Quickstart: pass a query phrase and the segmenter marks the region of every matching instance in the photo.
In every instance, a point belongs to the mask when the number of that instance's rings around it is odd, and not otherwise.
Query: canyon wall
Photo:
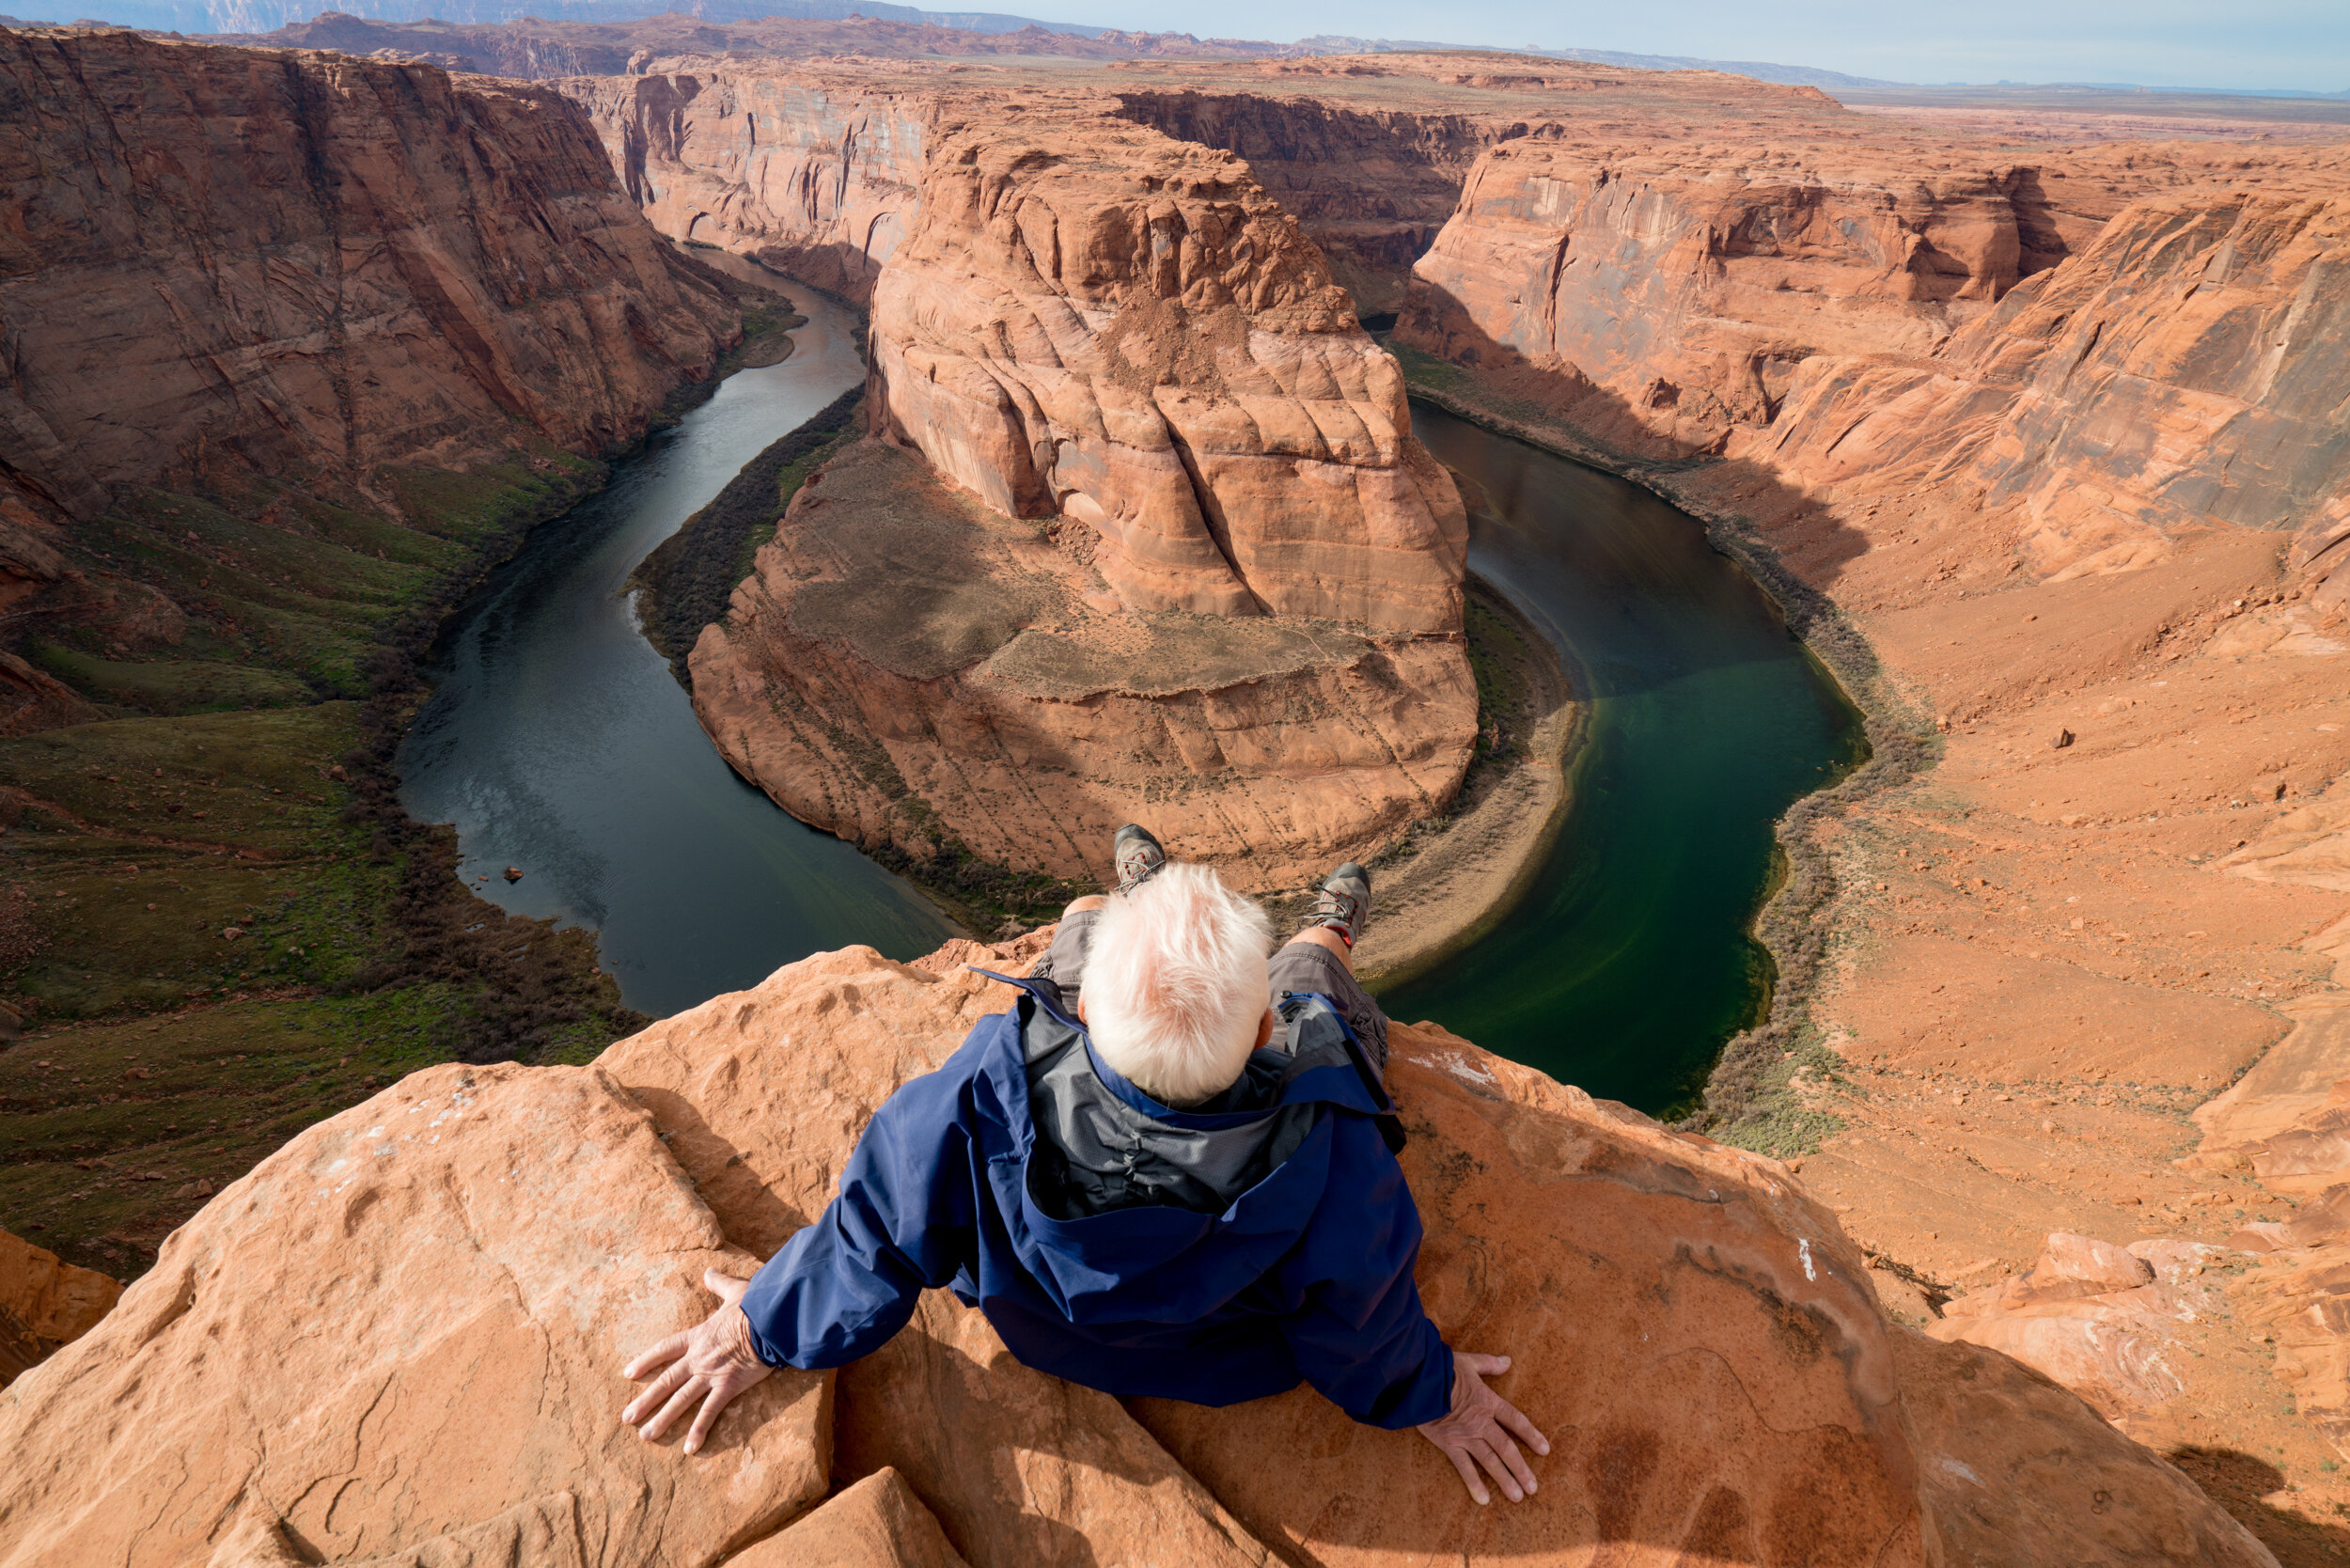
[[[1224,1410],[1102,1396],[1019,1366],[980,1314],[934,1291],[887,1348],[835,1373],[779,1372],[727,1410],[698,1458],[619,1425],[623,1359],[705,1312],[704,1268],[743,1276],[821,1212],[871,1107],[939,1062],[1010,994],[963,965],[1017,970],[1042,949],[1042,933],[1002,949],[959,942],[910,966],[860,949],[818,955],[617,1043],[589,1067],[435,1066],[308,1130],[210,1201],[98,1327],[0,1392],[0,1564],[521,1561],[614,1568],[807,1561],[837,1531],[883,1544],[892,1561],[964,1560],[981,1568],[1101,1560],[1369,1567],[1502,1558],[1539,1568],[1705,1560],[1865,1568],[1994,1560],[2256,1566],[2274,1560],[2176,1471],[2125,1441],[2079,1400],[1973,1347],[1935,1345],[1888,1323],[1858,1249],[1777,1162],[1679,1136],[1429,1027],[1397,1026],[1389,1078],[1410,1133],[1403,1168],[1428,1220],[1419,1292],[1451,1342],[1513,1359],[1499,1387],[1553,1436],[1528,1501],[1479,1508],[1419,1436],[1357,1426],[1307,1388]]]
[[[924,95],[861,86],[854,78],[828,85],[820,78],[685,71],[673,74],[581,78],[556,85],[588,108],[622,185],[658,229],[675,239],[716,245],[861,305],[869,300],[881,268],[916,221],[933,102]]]
[[[0,309],[11,349],[0,482],[39,510],[93,517],[114,484],[182,484],[231,475],[307,473],[366,489],[380,465],[418,460],[451,466],[537,440],[591,454],[635,438],[680,378],[705,374],[740,322],[728,293],[672,252],[615,185],[586,116],[570,100],[545,90],[455,82],[438,70],[304,55],[177,46],[120,34],[0,33],[0,182],[15,218],[0,238]]]
[[[2048,575],[2143,564],[2165,553],[2170,531],[2194,525],[2312,527],[2303,556],[2324,557],[2343,533],[2345,459],[2326,422],[2349,389],[2338,367],[2343,304],[2329,259],[2341,243],[2342,154],[2330,150],[2280,152],[2251,173],[2193,148],[2103,149],[2064,155],[2060,167],[1978,166],[1947,156],[1910,172],[1762,157],[1728,171],[1533,136],[1496,146],[1471,174],[1457,213],[1418,267],[1396,340],[1471,370],[1492,386],[1634,458],[1711,453],[1773,477],[1785,492],[1762,512],[1801,510],[1803,498],[1955,485],[1978,506],[2012,519],[2025,559]]]
[[[1956,483],[1989,511],[2012,517],[2024,559],[2050,577],[2140,566],[2168,556],[2180,528],[2211,525],[2302,530],[2301,559],[2326,574],[2350,525],[2350,452],[2340,440],[2340,411],[2350,386],[2339,348],[2350,327],[2350,296],[2337,260],[2350,230],[2350,197],[2323,189],[2289,194],[2222,190],[2144,198],[2123,210],[2076,257],[2007,292],[1998,308],[1953,335],[1926,366],[1824,355],[1801,368],[1778,423],[1731,448],[1801,485],[1823,490]]]
[[[1456,213],[1418,265],[1396,340],[1493,377],[1604,440],[1669,452],[1720,451],[1732,431],[1770,425],[1809,360],[1858,353],[1923,359],[2029,274],[2050,265],[2066,243],[2043,213],[2035,170],[2017,168],[1938,172],[1907,179],[1819,165],[1800,154],[1762,152],[1728,170],[1673,155],[1573,140],[1557,129],[1494,147],[1469,175]]]

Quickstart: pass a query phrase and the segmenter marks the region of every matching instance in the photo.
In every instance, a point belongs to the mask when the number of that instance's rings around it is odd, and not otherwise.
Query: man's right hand
[[[1455,1351],[1451,1410],[1444,1417],[1416,1429],[1448,1455],[1476,1503],[1486,1506],[1491,1498],[1478,1469],[1480,1466],[1513,1503],[1537,1491],[1537,1481],[1512,1437],[1512,1432],[1538,1454],[1549,1453],[1549,1442],[1528,1419],[1483,1384],[1483,1376],[1504,1374],[1511,1367],[1511,1358]]]
[[[771,1374],[774,1369],[760,1359],[741,1301],[750,1281],[709,1269],[703,1275],[704,1287],[719,1297],[720,1305],[701,1325],[669,1337],[643,1352],[622,1370],[633,1382],[659,1372],[657,1379],[624,1408],[621,1419],[632,1425],[641,1422],[640,1435],[645,1441],[656,1440],[689,1409],[697,1410],[682,1447],[687,1455],[697,1453],[718,1416],[734,1398]]]

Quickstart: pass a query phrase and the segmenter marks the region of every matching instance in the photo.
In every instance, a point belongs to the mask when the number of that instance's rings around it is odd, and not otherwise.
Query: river
[[[1699,522],[1632,483],[1509,439],[1436,410],[1415,406],[1415,430],[1435,456],[1461,476],[1471,510],[1469,568],[1524,610],[1559,650],[1590,713],[1572,769],[1569,817],[1529,894],[1498,929],[1429,976],[1380,997],[1394,1017],[1433,1020],[1494,1052],[1655,1115],[1688,1109],[1724,1043],[1767,1005],[1771,961],[1747,933],[1772,870],[1774,821],[1800,795],[1832,782],[1865,755],[1859,716],[1751,577],[1711,547]]]
[[[1687,1105],[1727,1037],[1751,1019],[1767,993],[1768,959],[1747,933],[1771,868],[1771,823],[1789,803],[1858,760],[1858,719],[1749,577],[1709,547],[1697,522],[1628,483],[1422,408],[1414,415],[1422,440],[1469,482],[1472,569],[1517,604],[1554,640],[1590,707],[1568,821],[1525,903],[1496,931],[1430,976],[1382,998],[1398,1017],[1434,1019],[1480,1044],[1603,1095],[1663,1113]],[[591,928],[628,1003],[658,1016],[749,984],[805,953],[862,941],[901,959],[930,950],[951,928],[910,885],[776,808],[719,760],[662,658],[639,635],[625,582],[637,562],[759,452],[862,376],[846,312],[794,292],[808,321],[783,365],[738,372],[706,403],[619,468],[608,490],[545,526],[450,620],[429,670],[435,686],[400,754],[404,799],[415,817],[456,823],[466,880],[507,910]]]
[[[626,581],[635,566],[756,455],[863,378],[849,313],[800,290],[793,305],[809,318],[783,364],[734,373],[708,401],[617,468],[608,489],[540,528],[449,621],[427,668],[433,689],[399,757],[403,803],[417,820],[455,823],[466,881],[512,914],[554,917],[599,932],[602,958],[630,1006],[661,1016],[756,983],[782,964],[821,949],[865,942],[898,959],[921,955],[953,933],[935,906],[845,842],[799,823],[731,771],[706,738],[664,658],[640,635]],[[525,873],[511,885],[501,874],[510,864]]]

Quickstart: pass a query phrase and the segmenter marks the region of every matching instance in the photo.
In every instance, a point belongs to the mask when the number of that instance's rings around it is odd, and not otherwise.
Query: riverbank
[[[1480,697],[1479,746],[1459,795],[1443,818],[1418,823],[1371,862],[1374,886],[1372,920],[1355,955],[1357,975],[1373,992],[1414,980],[1486,934],[1523,901],[1550,853],[1571,805],[1573,764],[1588,708],[1574,700],[1575,683],[1546,637],[1491,585],[1470,578],[1465,628]],[[1311,901],[1310,893],[1291,901],[1301,909]]]

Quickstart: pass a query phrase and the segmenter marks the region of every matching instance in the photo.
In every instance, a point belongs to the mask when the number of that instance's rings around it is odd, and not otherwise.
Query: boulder
[[[781,1532],[728,1560],[729,1568],[965,1568],[965,1560],[953,1550],[932,1516],[895,1470],[884,1468],[851,1485]]]
[[[215,1198],[165,1243],[156,1264],[97,1327],[0,1393],[0,1563],[11,1568],[203,1563],[241,1530],[255,1561],[281,1539],[309,1560],[384,1560],[440,1542],[430,1560],[697,1565],[769,1531],[824,1495],[828,1467],[830,1377],[786,1372],[753,1389],[698,1462],[640,1441],[618,1419],[631,1388],[618,1369],[634,1352],[708,1313],[704,1267],[749,1268],[664,1148],[651,1117],[599,1069],[447,1066],[419,1072],[367,1103],[308,1129]]]
[[[119,1282],[102,1273],[63,1262],[55,1254],[0,1230],[0,1388],[86,1331],[104,1316],[123,1292]]]
[[[2058,1231],[2048,1235],[2031,1270],[1998,1288],[1953,1300],[1925,1331],[1937,1340],[1997,1349],[2070,1389],[2109,1416],[2139,1413],[2178,1397],[2186,1387],[2168,1358],[2176,1323],[2193,1321],[2198,1305],[2208,1310],[2211,1287],[2189,1282],[2201,1260],[2180,1258],[2180,1243],[2158,1253],[2173,1265],[2170,1279],[2158,1278],[2155,1263],[2131,1249],[2090,1237]]]
[[[2037,1284],[2054,1287],[2062,1284],[2088,1286],[2091,1293],[2130,1290],[2154,1282],[2155,1276],[2152,1264],[2120,1246],[2076,1234],[2057,1232],[2049,1234],[2029,1278]]]

